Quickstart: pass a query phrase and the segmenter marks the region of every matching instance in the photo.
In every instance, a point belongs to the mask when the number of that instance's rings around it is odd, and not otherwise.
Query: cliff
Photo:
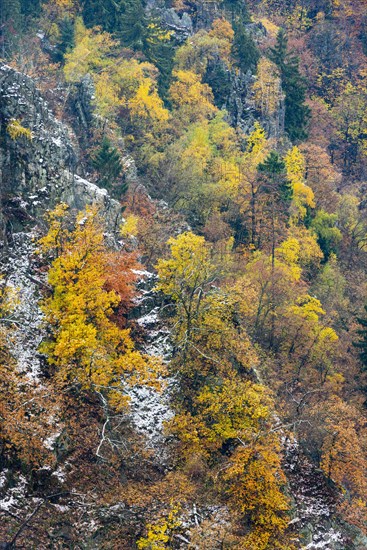
[[[4,64],[0,64],[0,187],[1,191],[0,214],[0,235],[2,240],[10,241],[12,232],[21,230],[41,220],[45,211],[61,201],[65,202],[73,208],[81,209],[88,204],[95,203],[99,205],[103,213],[108,229],[113,232],[118,229],[121,219],[121,205],[111,198],[106,191],[77,175],[78,167],[78,155],[76,142],[70,128],[56,118],[37,89],[32,79]],[[9,135],[8,126],[12,121],[16,121],[23,127],[31,131],[33,137],[19,136],[14,139]]]

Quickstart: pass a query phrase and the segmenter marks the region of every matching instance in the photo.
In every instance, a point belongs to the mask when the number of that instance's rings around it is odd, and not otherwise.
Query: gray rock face
[[[193,24],[191,19],[189,15],[185,13],[180,17],[173,8],[171,8],[166,10],[162,11],[162,23],[165,27],[173,32],[178,42],[182,42],[186,40],[193,32]]]
[[[197,9],[195,20],[195,30],[198,30],[202,28],[207,29],[211,26],[214,20],[220,18],[223,12],[222,7],[222,2],[215,0],[206,0],[198,4]]]
[[[250,92],[254,79],[249,70],[246,74],[241,71],[236,71],[232,70],[229,75],[230,81],[230,92],[226,104],[226,108],[230,115],[230,122],[233,126],[241,128],[245,133],[248,133],[252,127],[254,122],[253,109],[249,99]]]
[[[0,64],[0,187],[1,193],[0,216],[0,238],[5,239],[12,231],[18,231],[40,219],[45,211],[61,201],[67,202],[71,207],[81,209],[86,205],[95,202],[99,204],[106,219],[108,230],[115,231],[121,217],[121,208],[119,203],[111,199],[105,191],[75,175],[78,163],[77,155],[71,130],[64,124],[57,120],[36,88],[32,79],[18,72],[4,64]],[[6,127],[13,120],[19,122],[23,127],[32,130],[32,139],[22,136],[12,140]]]

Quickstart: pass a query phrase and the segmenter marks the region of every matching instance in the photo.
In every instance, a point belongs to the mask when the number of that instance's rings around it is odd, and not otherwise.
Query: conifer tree
[[[357,321],[361,328],[356,332],[360,337],[358,341],[353,343],[353,346],[359,350],[359,357],[363,366],[363,370],[367,370],[367,317],[358,317]],[[364,307],[366,314],[367,312],[367,304]]]
[[[268,225],[269,239],[271,246],[271,323],[269,339],[269,348],[273,349],[274,345],[275,327],[275,258],[276,244],[284,230],[284,226],[288,218],[288,212],[292,197],[292,188],[291,183],[287,179],[285,162],[280,158],[278,153],[272,151],[264,161],[258,165],[259,172],[264,174],[264,189],[265,201],[264,210],[265,224]]]
[[[224,3],[226,8],[230,11],[232,21],[233,23],[236,19],[241,21],[243,25],[251,22],[251,17],[248,11],[247,3],[242,0],[225,0]]]
[[[83,20],[88,28],[96,26],[101,26],[103,30],[112,33],[117,33],[119,30],[120,21],[125,8],[125,0],[83,0],[82,5]]]
[[[9,57],[14,49],[19,38],[21,23],[21,9],[20,0],[1,0],[0,5],[0,57],[4,59]]]
[[[40,1],[41,0],[20,0],[21,11],[22,15],[27,16],[35,17],[39,16],[41,8]]]
[[[171,80],[173,65],[173,59],[175,51],[173,45],[170,40],[170,34],[161,28],[159,19],[155,16],[149,17],[145,14],[144,3],[140,0],[133,0],[125,4],[125,9],[119,20],[119,24],[116,34],[123,45],[134,50],[142,51],[149,62],[153,63],[159,69],[158,86],[159,92],[162,98],[166,99]]]
[[[63,61],[65,54],[69,52],[74,47],[75,43],[75,27],[74,22],[71,18],[67,17],[61,21],[59,25],[60,35],[57,45],[56,50],[53,57],[58,62]]]
[[[175,50],[173,45],[170,41],[160,40],[154,40],[154,38],[147,42],[148,47],[145,49],[145,53],[149,61],[155,65],[159,69],[158,84],[158,91],[160,96],[163,100],[167,100],[168,92],[172,79],[172,72],[174,64],[174,58]]]
[[[288,40],[284,29],[279,30],[275,47],[270,49],[270,59],[279,67],[282,81],[282,85],[285,95],[285,129],[291,140],[298,141],[304,140],[307,136],[307,124],[310,114],[309,106],[305,105],[306,91],[305,81],[299,71],[299,58],[288,52]]]
[[[101,145],[92,160],[93,165],[99,174],[98,184],[102,187],[113,190],[115,195],[119,194],[119,198],[126,193],[128,187],[126,183],[118,185],[119,179],[122,174],[122,167],[120,155],[117,149],[113,147],[109,139],[105,137],[103,140]]]
[[[241,20],[241,22],[234,25],[234,30],[235,32],[232,53],[242,71],[247,72],[248,70],[255,71],[260,55],[254,40],[250,34],[249,35]]]
[[[144,6],[141,0],[133,0],[127,3],[126,3],[124,12],[121,17],[118,31],[118,35],[122,43],[126,46],[134,50],[143,50],[146,43],[148,28],[148,21],[145,13]]]
[[[286,166],[284,161],[280,158],[278,153],[271,151],[266,159],[258,165],[258,170],[266,175],[268,184],[265,189],[269,193],[276,193],[278,199],[283,203],[289,203],[292,198],[292,187],[290,182],[286,178]]]
[[[224,64],[219,62],[209,64],[203,78],[203,82],[209,85],[213,93],[215,104],[218,108],[222,108],[225,104],[231,90],[231,84],[229,75],[229,71],[227,71]]]

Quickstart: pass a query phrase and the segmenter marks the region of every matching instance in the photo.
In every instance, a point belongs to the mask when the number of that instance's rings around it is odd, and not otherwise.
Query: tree
[[[108,33],[101,33],[94,29],[86,29],[81,18],[76,18],[75,23],[75,47],[69,52],[64,55],[65,62],[64,71],[65,77],[68,82],[77,82],[87,73],[95,71],[100,71],[105,68],[111,63],[110,58],[116,43]]]
[[[143,50],[145,46],[148,32],[148,22],[142,0],[132,0],[125,4],[123,13],[120,18],[118,35],[123,45],[135,50]]]
[[[1,57],[4,59],[10,57],[19,39],[21,24],[21,9],[20,0],[2,0],[0,7],[0,45]]]
[[[128,329],[121,329],[112,319],[112,315],[123,299],[131,297],[119,294],[118,287],[122,288],[120,281],[125,279],[130,295],[136,276],[132,271],[131,261],[127,272],[120,270],[120,278],[114,270],[117,265],[121,268],[121,261],[111,261],[111,252],[106,251],[101,221],[95,208],[88,208],[77,216],[74,229],[70,230],[65,227],[66,205],[60,205],[50,215],[50,229],[48,234],[40,240],[40,248],[43,254],[55,255],[48,276],[48,281],[53,290],[51,296],[45,299],[42,307],[51,329],[52,338],[42,344],[42,352],[46,354],[50,365],[56,367],[55,377],[65,385],[76,385],[83,391],[92,391],[99,392],[107,397],[112,406],[121,409],[129,402],[124,389],[126,385],[152,380],[154,367],[143,355],[136,351]],[[118,258],[122,253],[114,253]]]
[[[269,225],[268,230],[270,231],[271,253],[273,261],[275,257],[275,249],[277,237],[280,227],[287,220],[289,207],[293,196],[293,191],[292,186],[286,174],[286,165],[283,159],[281,159],[278,153],[271,151],[264,161],[258,165],[259,174],[263,174],[264,182],[262,188],[265,204],[264,203],[265,215],[269,221]]]
[[[98,185],[106,188],[112,190],[114,195],[121,199],[127,191],[128,187],[128,183],[121,183],[120,180],[123,170],[120,155],[117,149],[113,147],[110,141],[107,137],[104,137],[100,147],[96,152],[92,160],[93,165],[99,174]]]
[[[201,30],[184,43],[176,52],[175,59],[177,69],[194,72],[202,77],[203,82],[209,84],[212,90],[215,100],[216,105],[220,108],[225,104],[230,90],[230,80],[231,54],[234,32],[230,24],[224,19],[218,19],[213,22],[212,29],[208,32]]]
[[[324,254],[326,261],[332,253],[336,254],[338,250],[338,246],[342,239],[342,235],[340,229],[336,226],[337,218],[337,214],[330,214],[320,209],[316,214],[315,218],[312,221],[310,227],[316,233],[319,245]]]
[[[97,26],[101,26],[103,30],[109,33],[118,33],[120,28],[120,21],[126,5],[126,0],[82,0],[81,4],[82,6],[83,19],[87,27],[90,28]]]
[[[170,296],[177,305],[177,314],[181,327],[179,331],[180,337],[178,344],[183,352],[183,361],[185,361],[192,337],[192,333],[199,315],[203,298],[208,290],[215,280],[216,269],[210,257],[210,248],[203,237],[188,232],[180,235],[176,238],[169,239],[168,243],[171,249],[171,258],[166,260],[162,259],[158,261],[157,267],[159,278],[157,289]]]
[[[325,473],[340,489],[340,502],[339,506],[348,520],[362,528],[367,518],[366,509],[366,498],[367,484],[366,480],[367,464],[366,453],[367,449],[365,439],[362,435],[366,427],[366,419],[353,404],[348,404],[336,395],[332,395],[321,407],[318,403],[308,417],[312,417],[316,412],[320,417],[320,439],[318,443],[321,450],[321,467]]]
[[[236,23],[234,26],[234,39],[232,49],[232,54],[241,70],[245,73],[248,71],[255,72],[260,56],[260,54],[255,42],[251,35],[247,32],[245,26],[241,23]]]
[[[59,402],[52,387],[46,381],[41,388],[38,382],[34,383],[19,367],[11,354],[10,345],[15,333],[17,320],[17,314],[16,310],[19,300],[16,290],[10,285],[5,277],[0,276],[0,420],[0,462],[16,463],[18,459],[22,461],[24,470],[36,468],[46,464],[50,466],[54,464],[54,458],[44,442],[55,427]]]
[[[239,0],[225,0],[225,7],[230,10],[232,22],[240,20],[244,24],[251,23],[251,17],[248,10],[248,4]]]
[[[211,89],[207,84],[203,84],[199,75],[189,71],[178,70],[173,72],[174,80],[170,88],[170,99],[172,106],[176,109],[181,123],[186,127],[191,123],[196,122],[205,118],[209,118],[215,114],[217,110],[213,103],[213,95]]]
[[[257,77],[253,85],[255,107],[261,118],[261,123],[266,129],[268,134],[274,136],[279,136],[284,132],[283,108],[284,94],[282,88],[280,76],[278,67],[271,61],[265,57],[261,57],[258,64],[257,71]]]
[[[38,17],[40,13],[41,9],[41,5],[40,0],[20,0],[21,8],[21,13],[25,16]]]
[[[60,35],[56,45],[56,49],[53,55],[55,61],[60,62],[64,61],[65,54],[71,51],[75,45],[75,28],[73,19],[69,17],[65,17],[59,24],[59,29]]]
[[[137,542],[137,546],[138,550],[151,550],[168,548],[174,539],[174,535],[183,522],[179,518],[180,507],[171,504],[170,509],[165,516],[155,520],[153,524],[146,524],[147,536],[145,537],[141,537]]]
[[[281,489],[285,479],[280,466],[279,439],[271,426],[272,399],[266,389],[262,386],[230,374],[223,379],[204,386],[194,399],[193,411],[189,413],[178,413],[170,423],[170,431],[179,438],[184,456],[200,455],[211,464],[220,464],[213,471],[220,494],[233,513],[235,522],[242,526],[246,533],[241,540],[243,547],[264,550],[268,548],[291,548],[282,546],[282,537],[287,524],[288,502]]]
[[[364,369],[367,368],[367,317],[357,317],[357,321],[361,328],[356,331],[359,337],[359,341],[353,342],[353,346],[359,350],[359,357]],[[367,305],[365,305],[364,308],[367,314]]]
[[[313,190],[306,184],[305,179],[306,166],[305,159],[299,149],[296,146],[290,149],[284,159],[286,166],[288,180],[290,181],[292,188],[293,201],[296,212],[294,216],[295,220],[304,219],[307,213],[308,209],[316,207],[315,206]]]
[[[270,58],[279,68],[283,87],[285,94],[285,129],[289,135],[290,139],[296,141],[301,141],[307,137],[307,125],[310,114],[310,108],[305,104],[306,88],[304,80],[299,71],[299,62],[298,58],[288,51],[288,39],[283,28],[278,32],[276,45],[270,51]]]
[[[337,127],[337,138],[336,147],[341,151],[343,171],[347,174],[351,173],[356,165],[359,156],[366,153],[367,123],[366,115],[367,101],[367,78],[365,73],[361,73],[359,77],[358,85],[354,85],[350,82],[347,83],[343,91],[337,99],[333,108],[332,113],[335,119]]]

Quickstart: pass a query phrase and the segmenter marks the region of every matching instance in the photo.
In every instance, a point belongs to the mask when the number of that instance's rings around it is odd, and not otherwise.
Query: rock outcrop
[[[0,239],[8,240],[12,232],[21,230],[41,219],[45,211],[61,201],[67,202],[71,206],[79,209],[94,202],[100,206],[109,231],[113,231],[118,228],[121,217],[121,207],[118,202],[110,198],[106,190],[100,189],[95,185],[77,176],[78,161],[77,146],[70,128],[56,118],[37,89],[32,79],[4,64],[0,64],[0,188],[1,192],[0,215]],[[9,132],[9,124],[15,121],[30,131],[32,136],[22,135],[12,138]]]

